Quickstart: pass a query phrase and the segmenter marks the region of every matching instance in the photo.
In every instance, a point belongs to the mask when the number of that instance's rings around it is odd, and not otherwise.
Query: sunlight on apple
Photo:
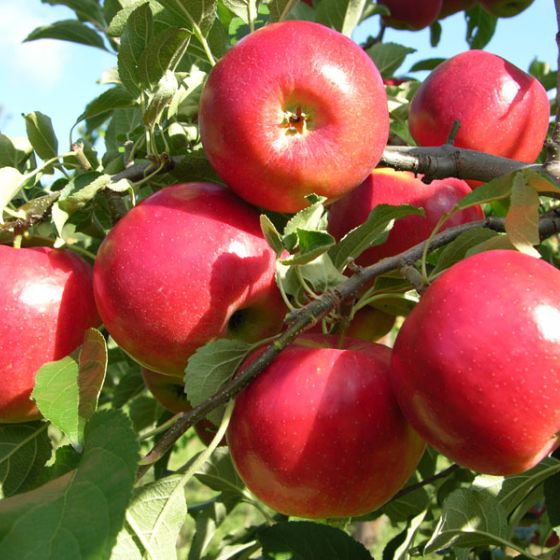
[[[541,333],[545,340],[553,342],[560,342],[560,310],[548,305],[538,305],[534,311],[534,319]]]
[[[47,310],[53,303],[60,302],[64,288],[64,286],[48,283],[35,283],[24,287],[19,298],[22,303],[37,310],[43,312]]]
[[[341,90],[345,93],[350,93],[352,88],[351,84],[349,82],[348,78],[348,74],[341,68],[337,66],[329,64],[324,64],[320,69],[322,75],[335,85]]]

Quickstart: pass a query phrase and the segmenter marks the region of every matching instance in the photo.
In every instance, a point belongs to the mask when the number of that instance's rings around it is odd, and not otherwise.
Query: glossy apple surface
[[[0,330],[0,422],[23,422],[39,418],[40,414],[30,397],[37,371],[44,363],[60,359],[75,350],[82,342],[86,330],[99,324],[93,295],[91,267],[77,255],[44,247],[14,249],[13,247],[0,245]]]
[[[409,109],[409,128],[414,139],[420,146],[437,146],[445,144],[456,119],[461,125],[454,143],[458,147],[468,148],[531,163],[538,157],[547,134],[550,110],[546,91],[539,81],[503,59],[488,52],[477,50],[471,50],[455,56],[442,63],[429,75],[416,92]]]
[[[160,373],[182,377],[188,358],[198,347],[215,338],[227,336],[252,341],[276,333],[282,323],[285,310],[274,281],[275,256],[261,234],[258,212],[225,188],[207,183],[186,183],[165,188],[144,200],[125,215],[111,231],[99,249],[94,269],[94,291],[100,315],[108,331],[122,349],[142,365]]]
[[[314,518],[343,517],[364,514],[378,507],[392,497],[412,474],[425,445],[405,421],[397,405],[390,386],[389,374],[390,350],[386,347],[366,342],[347,340],[343,349],[336,348],[339,339],[335,336],[307,335],[281,353],[277,359],[238,396],[227,434],[228,443],[235,466],[249,489],[266,504],[283,514]]]
[[[212,71],[202,93],[199,115],[200,131],[205,151],[212,165],[227,185],[244,199],[257,206],[280,212],[294,212],[308,205],[304,197],[312,192],[334,199],[358,185],[378,162],[388,139],[388,116],[387,99],[380,74],[372,61],[358,45],[339,32],[315,23],[302,21],[287,21],[264,27],[243,39],[222,58]]]
[[[470,8],[476,4],[476,0],[443,0],[441,9],[437,19],[441,19],[456,13],[460,11],[464,11]]]
[[[490,251],[471,256],[448,269],[430,286],[405,322],[396,339],[392,362],[392,380],[401,408],[414,427],[434,448],[460,464],[482,473],[508,475],[522,472],[534,466],[558,445],[560,427],[560,272],[544,261],[513,251]]]
[[[512,17],[517,15],[530,6],[533,2],[533,0],[480,0],[481,6],[490,13],[498,17]]]
[[[386,6],[390,11],[392,15],[383,18],[384,24],[390,27],[395,27],[399,29],[419,30],[429,26],[436,20],[440,12],[442,5],[442,0],[423,0],[419,2],[416,0],[380,0],[378,3]]]
[[[424,209],[426,216],[410,216],[397,220],[385,243],[368,249],[357,259],[357,263],[363,266],[371,265],[383,258],[397,254],[428,238],[433,229],[442,215],[453,208],[471,189],[465,181],[454,178],[433,181],[429,184],[423,183],[421,179],[410,172],[399,172],[384,167],[374,170],[359,187],[332,205],[329,212],[329,232],[338,239],[365,221],[370,211],[380,204],[389,204],[393,205],[408,204]],[[483,219],[484,215],[480,207],[476,206],[457,213],[447,221],[443,229],[472,221]]]

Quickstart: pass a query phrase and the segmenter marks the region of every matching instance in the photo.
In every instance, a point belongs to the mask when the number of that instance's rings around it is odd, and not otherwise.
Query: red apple
[[[355,516],[374,510],[391,498],[413,473],[425,445],[410,428],[402,416],[392,393],[389,378],[390,350],[384,346],[350,339],[339,349],[337,336],[307,335],[282,352],[268,368],[238,396],[227,434],[228,443],[236,469],[250,490],[267,505],[284,514],[312,518],[325,518]]]
[[[142,374],[146,386],[155,399],[165,408],[175,414],[192,410],[192,407],[185,393],[184,384],[181,380],[176,377],[162,374],[143,368],[141,368]],[[217,431],[217,427],[209,420],[203,419],[194,426],[195,431],[199,438],[205,445],[209,445]],[[226,445],[225,437],[218,445]]]
[[[409,172],[400,172],[387,168],[380,168],[374,170],[366,180],[356,189],[332,205],[329,212],[329,232],[338,239],[342,238],[346,233],[363,223],[372,209],[381,204],[390,204],[395,205],[408,204],[424,209],[425,217],[411,216],[400,219],[396,222],[385,243],[366,250],[357,260],[358,264],[365,266],[372,264],[383,258],[397,254],[428,238],[441,216],[455,206],[458,201],[472,191],[467,183],[459,179],[453,178],[434,180],[429,184],[424,184],[420,178]],[[460,212],[456,214],[446,222],[443,229],[472,221],[483,219],[484,215],[480,207],[476,206]]]
[[[81,344],[86,330],[99,324],[93,295],[91,267],[75,254],[46,247],[20,248],[0,245],[0,312],[2,319],[0,323],[0,422],[25,422],[39,418],[40,414],[30,396],[34,386],[36,372],[44,363],[60,359],[72,352]]]
[[[380,0],[377,2],[389,8],[391,15],[383,18],[383,23],[390,27],[394,27],[398,29],[419,30],[430,26],[437,18],[442,7],[442,0],[423,0],[419,2],[416,0]]]
[[[262,28],[242,40],[225,55],[212,71],[202,93],[199,116],[201,138],[209,160],[225,183],[244,199],[258,206],[280,212],[294,212],[308,205],[304,197],[312,193],[335,199],[358,185],[378,162],[388,139],[388,116],[387,99],[380,74],[372,61],[359,46],[341,33],[318,24],[304,21],[287,21]]]
[[[439,14],[437,19],[442,19],[448,16],[456,13],[460,11],[464,11],[470,8],[476,4],[476,0],[443,0],[442,6]]]
[[[500,250],[476,254],[452,266],[431,285],[406,320],[397,337],[392,358],[392,380],[401,408],[411,423],[434,448],[458,463],[474,470],[495,475],[510,475],[528,470],[555,449],[560,439],[560,271],[544,261],[513,251]]]
[[[526,162],[534,162],[541,150],[547,134],[550,110],[546,91],[539,81],[503,59],[488,52],[477,50],[470,50],[453,57],[439,65],[422,84],[416,92],[410,106],[409,117],[410,132],[420,146],[436,146],[445,144],[456,119],[461,125],[454,142],[455,146],[473,149]]]
[[[111,231],[99,249],[94,269],[94,291],[100,315],[109,333],[122,348],[143,366],[162,373],[182,377],[188,358],[199,347],[213,339],[226,336],[252,341],[271,335],[279,330],[285,310],[275,283],[275,255],[266,242],[260,229],[258,212],[225,188],[207,183],[186,183],[165,188],[149,197],[126,214]]]
[[[479,0],[482,7],[494,16],[503,18],[512,17],[517,15],[529,7],[533,2],[533,0]]]

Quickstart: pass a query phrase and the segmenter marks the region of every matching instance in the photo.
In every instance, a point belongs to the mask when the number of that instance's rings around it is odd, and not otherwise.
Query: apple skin
[[[479,0],[481,6],[488,12],[497,17],[505,18],[514,17],[529,7],[533,2],[533,0]]]
[[[386,6],[391,11],[391,16],[383,17],[383,23],[390,27],[394,27],[398,29],[405,29],[415,31],[423,29],[431,25],[437,19],[442,7],[442,0],[423,0],[421,3],[416,0],[380,0],[378,3]]]
[[[25,422],[40,418],[40,413],[30,398],[37,371],[44,363],[60,359],[74,351],[82,342],[86,330],[100,324],[93,296],[91,267],[76,254],[47,247],[17,248],[0,245],[0,284],[3,288],[0,292],[0,341],[0,381],[2,388],[0,392],[0,423]]]
[[[442,6],[439,14],[437,19],[442,19],[454,14],[458,12],[467,10],[476,4],[476,0],[443,0]]]
[[[388,168],[378,168],[356,189],[330,206],[328,230],[335,238],[340,239],[348,232],[363,223],[372,209],[381,204],[390,204],[395,205],[408,204],[424,209],[426,216],[408,216],[397,221],[384,244],[368,248],[356,261],[360,266],[367,266],[376,262],[383,258],[397,254],[428,238],[440,217],[472,190],[466,182],[456,178],[449,178],[441,180],[434,180],[429,184],[423,183],[421,179],[410,172],[395,171]],[[447,221],[443,229],[472,221],[483,219],[484,215],[480,206],[475,206],[459,212]]]
[[[503,59],[486,51],[471,50],[459,54],[442,63],[429,75],[416,92],[409,109],[409,129],[416,142],[422,146],[437,146],[445,144],[456,119],[461,125],[454,142],[457,147],[467,148],[531,163],[538,157],[547,134],[550,110],[546,91],[539,81]]]
[[[141,367],[141,372],[146,386],[155,399],[165,408],[175,414],[192,410],[192,407],[185,393],[183,382],[178,378],[158,373]],[[198,437],[205,445],[209,445],[217,431],[217,428],[210,420],[204,419],[194,425],[194,429]],[[225,436],[219,444],[221,446],[226,446]]]
[[[270,507],[284,514],[310,518],[327,518],[356,516],[374,510],[392,497],[413,473],[424,448],[424,443],[405,421],[396,403],[390,385],[389,375],[390,349],[381,345],[347,339],[342,350],[337,348],[338,336],[305,335],[281,353],[274,362],[237,397],[231,421],[226,435],[232,458],[239,474],[251,492]]]
[[[379,160],[388,138],[389,125],[387,98],[379,72],[370,58],[358,45],[340,33],[319,24],[303,21],[286,21],[265,26],[243,39],[224,56],[213,69],[202,92],[199,115],[200,132],[206,154],[218,174],[233,191],[254,205],[278,212],[296,212],[309,204],[303,197],[312,193],[335,199],[360,184]]]
[[[560,271],[543,261],[514,251],[496,250],[473,255],[449,268],[429,287],[402,326],[394,346],[391,367],[393,385],[403,412],[422,437],[437,450],[463,466],[491,475],[509,475],[527,471],[558,446],[560,426]]]
[[[208,183],[185,183],[164,188],[143,201],[125,215],[111,231],[100,247],[94,268],[94,292],[100,315],[108,331],[122,349],[143,366],[158,372],[182,378],[188,358],[199,347],[216,338],[228,337],[254,341],[278,332],[286,311],[275,283],[275,254],[266,242],[260,229],[258,212],[223,187]]]

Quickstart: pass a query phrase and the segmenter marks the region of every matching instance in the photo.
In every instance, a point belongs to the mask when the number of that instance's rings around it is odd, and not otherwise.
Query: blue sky
[[[114,65],[116,61],[112,55],[97,49],[59,41],[44,40],[22,44],[23,38],[37,26],[73,16],[67,8],[46,6],[38,0],[0,0],[0,79],[0,131],[10,136],[22,135],[26,132],[20,114],[38,110],[51,117],[59,138],[61,149],[65,149],[70,128],[88,101],[104,90],[97,82],[104,70]],[[520,17],[499,20],[497,33],[487,49],[507,59],[525,70],[536,56],[556,69],[557,50],[555,42],[556,20],[553,0],[536,0]],[[405,71],[416,61],[426,58],[451,56],[469,48],[464,40],[466,27],[462,13],[443,20],[443,33],[440,45],[437,49],[430,48],[428,31],[413,32],[386,30],[385,41],[399,42],[418,50],[408,58],[404,67]],[[377,34],[379,23],[375,20],[357,30],[354,38],[360,42],[369,34]]]

